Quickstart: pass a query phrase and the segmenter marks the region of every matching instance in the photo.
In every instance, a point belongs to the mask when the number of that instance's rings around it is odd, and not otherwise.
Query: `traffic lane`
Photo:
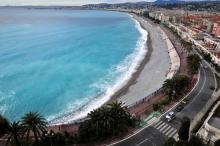
[[[114,145],[115,146],[163,146],[164,144],[165,139],[166,141],[166,137],[161,133],[152,127],[150,127],[152,126],[148,127],[134,136],[121,142]]]
[[[208,101],[212,95],[214,91],[209,87],[214,86],[215,88],[215,79],[213,74],[211,68],[208,67],[208,68],[201,67],[200,81],[197,87],[194,91],[195,91],[194,93],[189,95],[189,99],[192,99],[189,102],[181,112],[177,114],[177,117],[181,119],[185,116],[190,117],[188,118],[192,119],[198,114]]]
[[[176,118],[170,122],[168,122],[165,116],[167,115],[165,115],[162,117],[161,118],[162,121],[168,123],[172,126],[173,126],[178,129],[182,120],[183,116],[184,117],[187,110],[190,104],[191,101],[192,103],[193,97],[196,97],[199,93],[199,91],[204,84],[205,84],[205,79],[204,81],[205,75],[205,70],[202,70],[201,68],[200,73],[200,79],[198,83],[194,89],[194,90],[185,98],[189,100],[189,103],[183,106],[185,107],[179,112],[176,112],[175,109],[179,104],[170,111],[170,112],[172,111],[176,113]]]
[[[165,117],[166,115],[161,118],[162,121],[165,122],[173,127],[174,127],[177,129],[179,129],[183,117],[185,116],[189,116],[189,118],[192,118],[201,110],[205,103],[207,103],[208,99],[210,99],[206,97],[208,97],[213,94],[211,93],[213,92],[209,87],[215,84],[214,77],[211,69],[209,68],[206,69],[202,67],[200,73],[200,80],[196,87],[194,91],[190,93],[188,97],[185,98],[189,99],[193,100],[192,101],[188,101],[193,103],[188,103],[188,105],[184,106],[184,107],[180,112],[176,112],[175,109],[178,105],[172,110],[172,111],[176,113],[176,118],[170,122],[169,123]],[[200,103],[198,100],[193,101],[194,100],[192,99],[197,97],[198,98],[197,96],[199,96]],[[203,66],[207,66],[205,65],[203,64]],[[192,109],[193,107],[193,111]],[[203,88],[205,89],[202,89]]]

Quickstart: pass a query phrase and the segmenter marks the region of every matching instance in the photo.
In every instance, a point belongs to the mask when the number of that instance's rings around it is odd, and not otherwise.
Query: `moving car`
[[[169,112],[165,117],[168,121],[168,122],[172,121],[175,117],[175,113],[173,112]]]
[[[181,104],[177,106],[175,110],[175,111],[179,112],[184,108],[182,104]]]

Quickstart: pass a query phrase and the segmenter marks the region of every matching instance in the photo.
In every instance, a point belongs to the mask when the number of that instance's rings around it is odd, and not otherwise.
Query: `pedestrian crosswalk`
[[[167,123],[162,121],[157,121],[159,122],[154,123],[152,126],[156,129],[162,133],[166,136],[168,137],[172,137],[176,139],[177,139],[178,136],[177,129],[176,129]]]

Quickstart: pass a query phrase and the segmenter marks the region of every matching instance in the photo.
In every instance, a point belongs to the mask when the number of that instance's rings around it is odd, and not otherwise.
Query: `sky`
[[[10,5],[69,5],[67,6],[72,5],[81,5],[85,4],[100,3],[116,3],[131,2],[135,2],[142,1],[144,0],[0,0],[0,4],[1,6]],[[148,1],[151,2],[156,0],[146,0],[145,1]]]

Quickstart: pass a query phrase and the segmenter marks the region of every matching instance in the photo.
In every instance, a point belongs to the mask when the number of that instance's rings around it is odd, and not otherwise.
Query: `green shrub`
[[[153,110],[156,111],[160,110],[161,109],[161,105],[159,103],[155,103],[154,105],[153,103]]]
[[[159,102],[160,105],[168,105],[171,101],[168,97],[164,99]]]

